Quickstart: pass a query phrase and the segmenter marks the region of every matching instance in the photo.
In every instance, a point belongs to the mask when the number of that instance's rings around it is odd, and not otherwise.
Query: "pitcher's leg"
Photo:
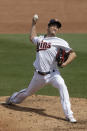
[[[22,102],[26,97],[31,95],[35,93],[37,91],[44,86],[45,82],[43,79],[38,79],[38,74],[37,76],[36,72],[33,78],[28,87],[28,88],[22,90],[13,94],[10,98],[10,102],[13,103],[18,104]]]
[[[71,103],[70,105],[69,95],[66,84],[65,83],[63,79],[60,75],[57,75],[57,77],[54,77],[56,78],[51,81],[51,82],[54,87],[59,89],[59,90],[61,101],[62,106],[66,117],[72,116],[73,113],[71,109]]]

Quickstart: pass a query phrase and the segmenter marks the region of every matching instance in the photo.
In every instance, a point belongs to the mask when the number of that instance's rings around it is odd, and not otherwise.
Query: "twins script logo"
[[[41,41],[40,44],[38,41],[37,46],[37,52],[43,50],[47,50],[47,49],[51,48],[51,43],[49,43]]]

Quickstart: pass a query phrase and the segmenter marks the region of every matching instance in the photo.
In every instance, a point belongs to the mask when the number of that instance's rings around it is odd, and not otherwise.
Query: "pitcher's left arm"
[[[65,67],[66,66],[74,60],[77,56],[75,52],[74,51],[70,51],[68,59],[61,65],[61,67]]]

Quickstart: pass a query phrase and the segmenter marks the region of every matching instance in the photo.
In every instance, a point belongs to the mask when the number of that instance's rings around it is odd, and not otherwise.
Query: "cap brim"
[[[55,25],[57,25],[57,28],[61,28],[61,23],[59,21],[55,21],[55,22],[48,23],[48,26]]]

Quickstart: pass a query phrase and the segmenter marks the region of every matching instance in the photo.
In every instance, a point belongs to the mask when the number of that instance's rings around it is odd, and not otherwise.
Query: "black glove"
[[[56,56],[56,58],[57,64],[60,68],[62,64],[68,59],[69,55],[69,53],[66,53],[65,50],[64,50],[60,48]]]

